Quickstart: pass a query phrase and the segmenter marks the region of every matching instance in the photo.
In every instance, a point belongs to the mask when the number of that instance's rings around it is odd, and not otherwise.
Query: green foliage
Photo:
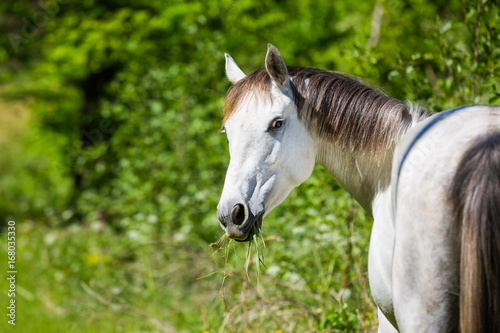
[[[428,24],[433,30],[427,31],[428,35],[421,39],[422,47],[406,55],[400,54],[388,75],[388,79],[404,90],[404,97],[422,104],[434,111],[440,111],[462,105],[479,104],[499,104],[498,78],[500,74],[499,60],[500,56],[500,35],[497,28],[500,17],[500,11],[497,1],[467,1],[462,3],[451,3],[447,10],[447,15],[443,17],[437,16],[433,17],[433,24]]]
[[[0,4],[0,46],[1,123],[10,102],[22,100],[30,115],[19,119],[25,126],[16,130],[7,126],[0,136],[0,222],[15,219],[19,226],[19,269],[25,278],[19,282],[20,316],[25,332],[63,332],[134,331],[293,331],[375,331],[377,320],[367,281],[367,257],[371,220],[323,169],[317,166],[314,175],[263,221],[265,267],[250,261],[249,279],[245,270],[246,247],[232,243],[226,271],[224,255],[212,264],[208,246],[222,234],[215,212],[229,158],[225,136],[219,133],[222,99],[229,85],[224,76],[224,51],[232,55],[246,73],[262,66],[268,41],[279,47],[288,65],[323,68],[355,74],[401,100],[412,100],[433,111],[474,103],[500,105],[500,61],[499,6],[497,1],[370,0],[361,2],[220,0],[118,1],[27,0]],[[218,298],[219,289],[225,296],[225,303]],[[260,267],[257,287],[255,268]]]

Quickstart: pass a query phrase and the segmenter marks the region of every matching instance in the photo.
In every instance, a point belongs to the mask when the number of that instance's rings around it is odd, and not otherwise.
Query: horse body
[[[445,112],[436,115],[415,126],[405,137],[396,153],[393,166],[392,184],[398,187],[393,189],[391,204],[395,236],[392,275],[393,300],[396,317],[406,319],[396,321],[401,331],[422,331],[445,332],[458,330],[460,312],[473,311],[469,309],[459,309],[460,299],[460,290],[471,286],[460,286],[460,247],[464,248],[472,245],[460,241],[460,227],[456,220],[456,208],[453,203],[452,186],[462,186],[455,177],[464,156],[478,138],[500,133],[500,109],[486,106],[474,106]],[[484,328],[476,331],[498,331],[498,328]],[[487,295],[481,295],[479,290],[474,290],[478,297],[486,299]],[[476,165],[480,172],[488,172],[480,165]],[[487,191],[478,184],[478,191]],[[498,225],[500,216],[493,216]],[[498,275],[494,283],[498,285],[500,281]],[[489,179],[496,187],[495,178]],[[498,258],[500,253],[491,253]],[[475,270],[472,266],[465,270]],[[485,221],[467,221],[478,223]],[[499,321],[490,317],[490,321]],[[494,203],[499,206],[500,200]],[[482,228],[479,224],[474,228]],[[495,228],[488,231],[494,233]]]
[[[500,108],[486,107],[471,107],[437,117],[420,109],[407,107],[404,103],[381,94],[352,78],[319,70],[286,67],[278,50],[270,44],[266,58],[266,68],[245,76],[230,57],[226,55],[226,74],[234,84],[227,96],[224,123],[229,142],[231,159],[218,209],[219,219],[228,236],[241,241],[249,240],[253,226],[261,227],[263,217],[283,201],[293,188],[303,182],[310,176],[315,162],[324,166],[353,196],[374,219],[369,250],[369,276],[372,293],[379,308],[379,332],[392,332],[397,329],[403,332],[444,332],[458,329],[460,283],[460,227],[455,221],[455,207],[450,193],[464,154],[478,136],[500,132]]]

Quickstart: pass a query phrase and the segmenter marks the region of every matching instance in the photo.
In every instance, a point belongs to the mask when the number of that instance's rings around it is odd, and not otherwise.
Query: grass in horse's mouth
[[[262,221],[264,213],[261,213],[257,218],[253,224],[250,228],[250,229],[247,236],[244,240],[236,240],[239,242],[252,242],[253,240],[253,236],[256,235],[260,235],[261,230],[262,226]]]
[[[260,283],[259,275],[260,277],[261,265],[265,268],[263,248],[265,247],[265,241],[259,228],[257,222],[252,228],[247,239],[248,241],[248,248],[245,263],[245,270],[248,281],[251,281],[249,272],[253,261],[255,261],[257,285],[261,284]],[[219,272],[223,272],[224,274],[220,291],[220,296],[227,311],[227,308],[225,296],[225,280],[233,273],[228,264],[229,260],[229,255],[231,251],[231,244],[233,244],[233,253],[235,253],[234,246],[235,243],[233,239],[229,239],[225,233],[219,239],[219,240],[209,245],[214,249],[213,258],[217,263],[217,259],[220,258],[219,252],[224,250],[224,268],[211,273],[205,276],[198,278],[199,279],[205,278]]]
[[[260,274],[260,263],[267,269],[265,265],[264,260],[263,247],[265,247],[265,241],[261,233],[256,224],[254,224],[250,233],[251,238],[249,242],[245,267],[246,272],[248,281],[250,281],[249,273],[248,273],[252,255],[252,247],[254,247],[254,250],[257,256],[255,262],[257,274],[257,284],[260,284],[259,276]],[[259,246],[259,241],[261,243]]]

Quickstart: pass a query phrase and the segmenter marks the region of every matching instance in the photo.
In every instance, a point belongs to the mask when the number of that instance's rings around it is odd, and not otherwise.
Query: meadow
[[[223,97],[230,85],[224,75],[224,51],[230,54],[247,74],[263,66],[267,42],[278,46],[288,65],[319,68],[353,74],[400,100],[411,101],[434,112],[468,104],[500,104],[500,7],[497,0],[451,1],[444,0],[282,1],[229,0],[198,1],[162,0],[117,1],[26,0],[0,5],[0,51],[0,254],[1,332],[45,333],[65,332],[377,332],[377,312],[368,287],[367,258],[372,220],[325,170],[317,165],[312,177],[297,189],[263,221],[262,235],[253,244],[224,241],[216,211],[229,158],[225,135],[221,131]],[[15,299],[8,294],[8,221],[15,221]],[[8,324],[7,307],[12,298],[16,303],[16,325]]]

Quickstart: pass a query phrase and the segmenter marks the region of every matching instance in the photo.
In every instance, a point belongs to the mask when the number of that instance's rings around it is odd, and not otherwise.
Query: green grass
[[[306,226],[309,236],[302,233],[299,225],[287,225],[278,236],[280,218],[272,214],[263,224],[269,223],[271,236],[255,233],[250,242],[241,244],[222,237],[213,248],[192,233],[182,242],[176,241],[173,235],[162,236],[159,241],[137,240],[115,232],[105,225],[75,226],[53,228],[33,222],[18,222],[17,249],[18,278],[17,285],[17,324],[15,328],[0,322],[1,332],[209,332],[301,331],[344,332],[374,331],[376,322],[373,305],[367,291],[365,252],[355,248],[360,241],[354,234],[348,235],[351,254],[331,245],[336,233],[321,226],[316,234]],[[0,284],[3,294],[8,285],[2,278]]]

